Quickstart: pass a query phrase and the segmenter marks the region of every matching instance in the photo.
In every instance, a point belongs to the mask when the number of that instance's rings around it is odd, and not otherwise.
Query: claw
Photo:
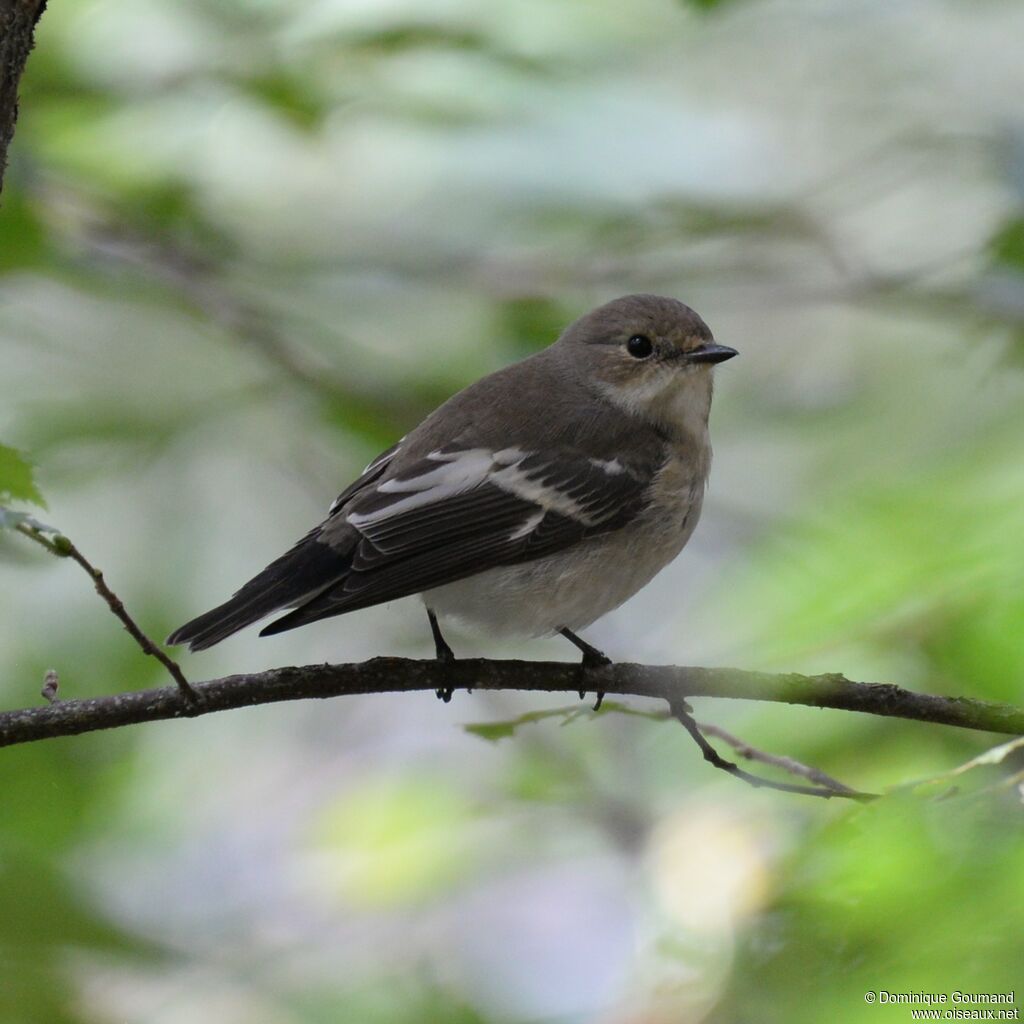
[[[444,665],[455,661],[454,653],[444,639],[435,615],[433,611],[428,609],[428,617],[435,645],[436,660]],[[435,694],[437,698],[447,704],[452,700],[453,688],[449,687],[443,687],[435,690]]]

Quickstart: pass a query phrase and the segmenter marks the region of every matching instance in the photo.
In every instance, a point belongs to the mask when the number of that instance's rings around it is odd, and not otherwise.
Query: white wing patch
[[[519,466],[526,457],[525,453],[520,460],[492,474],[490,481],[503,490],[516,496],[540,506],[545,511],[552,510],[589,524],[590,520],[582,506],[570,496],[555,486],[548,485],[536,476],[524,471]]]
[[[408,492],[407,496],[390,503],[383,508],[362,515],[353,513],[348,516],[349,523],[357,528],[378,522],[409,510],[427,505],[464,492],[482,483],[486,478],[494,462],[491,451],[483,449],[468,449],[461,452],[448,454],[437,452],[430,453],[426,458],[443,463],[438,468],[407,479],[393,478],[382,483],[377,489],[378,493],[403,493]]]
[[[434,450],[425,459],[440,464],[435,468],[408,478],[394,477],[377,486],[377,493],[402,495],[384,506],[365,513],[350,513],[346,519],[355,528],[370,526],[406,512],[442,501],[487,483],[539,507],[540,511],[529,516],[509,539],[520,539],[535,529],[547,511],[554,511],[590,526],[597,521],[582,504],[555,484],[545,483],[545,477],[550,475],[546,463],[525,470],[522,465],[532,454],[512,447],[499,450],[477,448],[454,451]],[[612,477],[625,472],[622,464],[616,459],[605,461],[591,458],[590,463]]]

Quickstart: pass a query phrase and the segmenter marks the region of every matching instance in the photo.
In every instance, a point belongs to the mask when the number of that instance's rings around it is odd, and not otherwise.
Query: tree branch
[[[0,512],[8,513],[5,518],[13,524],[13,529],[40,545],[56,556],[70,558],[83,568],[91,578],[97,592],[144,653],[157,659],[168,671],[185,699],[194,703],[198,698],[196,693],[186,679],[179,665],[164,652],[138,625],[127,611],[123,603],[106,583],[103,572],[92,564],[69,538],[23,513],[12,513],[8,510],[0,508]]]
[[[199,700],[192,702],[176,687],[144,690],[0,713],[0,746],[166,719],[179,718],[280,701],[372,693],[478,689],[514,689],[537,692],[578,692],[582,683],[579,664],[468,659],[447,663],[379,657],[363,663],[279,668],[256,674],[230,676],[193,684]],[[1024,734],[1024,708],[965,698],[950,698],[913,692],[893,685],[852,682],[837,674],[814,676],[760,673],[736,669],[616,664],[586,673],[589,690],[597,683],[605,693],[663,699],[675,704],[692,697],[739,698],[844,710],[1013,735]]]
[[[18,114],[18,87],[30,52],[34,43],[34,28],[45,7],[46,0],[0,0],[0,191],[2,187],[7,163],[7,152],[13,138]]]

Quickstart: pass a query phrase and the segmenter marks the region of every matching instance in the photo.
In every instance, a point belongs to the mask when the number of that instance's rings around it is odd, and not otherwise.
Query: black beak
[[[738,354],[737,350],[730,347],[711,342],[707,342],[686,354],[687,361],[693,363],[701,363],[716,364],[730,359]]]

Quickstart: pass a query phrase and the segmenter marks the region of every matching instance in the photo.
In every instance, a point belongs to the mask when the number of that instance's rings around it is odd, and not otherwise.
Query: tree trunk
[[[2,191],[4,175],[7,165],[8,148],[13,138],[18,112],[18,86],[33,44],[34,29],[45,8],[46,0],[0,0],[0,191]]]

